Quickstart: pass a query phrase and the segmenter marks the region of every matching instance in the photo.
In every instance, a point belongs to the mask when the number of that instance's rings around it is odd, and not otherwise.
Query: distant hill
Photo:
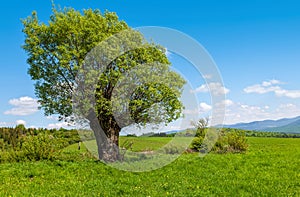
[[[300,116],[293,118],[286,118],[278,120],[272,120],[256,121],[248,123],[241,123],[230,125],[225,125],[222,127],[229,128],[234,128],[246,130],[265,131],[292,133],[300,133]]]
[[[268,128],[264,130],[266,131],[279,132],[294,133],[300,133],[300,119],[287,125],[282,126],[273,128]]]

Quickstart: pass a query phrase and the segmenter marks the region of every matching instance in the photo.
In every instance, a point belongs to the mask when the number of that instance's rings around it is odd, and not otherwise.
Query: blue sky
[[[176,29],[194,38],[205,47],[216,63],[222,76],[226,92],[226,116],[225,123],[246,122],[267,119],[277,119],[285,117],[300,116],[300,82],[299,78],[300,70],[300,3],[296,1],[278,1],[264,0],[249,1],[231,0],[227,1],[217,0],[204,1],[200,0],[172,1],[166,0],[162,1],[156,0],[147,1],[129,0],[101,0],[77,1],[57,0],[54,2],[62,7],[73,7],[79,10],[90,8],[97,8],[102,11],[107,10],[117,12],[118,16],[132,27],[147,26],[160,26]],[[13,126],[18,123],[25,123],[27,127],[59,127],[65,124],[56,122],[55,117],[44,117],[42,111],[35,110],[37,106],[33,83],[27,73],[26,55],[21,48],[24,38],[22,30],[21,18],[26,18],[35,9],[40,19],[45,22],[49,20],[51,12],[51,1],[45,0],[41,1],[25,0],[19,1],[11,0],[2,3],[1,10],[0,52],[1,56],[0,89],[0,126]],[[199,108],[204,112],[209,112],[211,104],[204,90],[206,84],[199,84],[196,92],[199,99]],[[173,63],[178,64],[179,60]]]

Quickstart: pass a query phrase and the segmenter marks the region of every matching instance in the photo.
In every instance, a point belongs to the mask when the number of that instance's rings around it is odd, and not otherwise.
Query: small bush
[[[68,145],[68,141],[65,139],[60,139],[56,138],[51,135],[43,134],[45,133],[41,133],[35,136],[28,135],[30,136],[24,136],[15,149],[10,149],[3,151],[1,151],[0,156],[0,161],[1,163],[6,162],[16,162],[29,161],[50,160],[54,160],[62,148]]]
[[[50,135],[42,134],[40,134],[36,136],[27,136],[22,144],[21,149],[22,154],[23,152],[23,157],[27,160],[33,161],[44,160],[52,160],[57,152],[62,148],[64,147],[66,143],[65,141],[61,139],[57,139]]]
[[[221,130],[218,135],[218,139],[216,143],[214,145],[212,149],[212,150],[217,152],[220,153],[241,153],[246,151],[248,147],[248,146],[245,133],[240,131],[227,131]],[[190,148],[194,150],[198,151],[202,150],[204,145],[203,144],[204,138],[205,137],[201,136],[199,137],[195,137],[192,142]]]
[[[248,146],[245,134],[244,132],[231,132],[226,135],[228,143],[228,144],[234,151],[235,152],[243,152],[247,150]]]
[[[174,145],[168,144],[170,145],[165,145],[167,146],[163,147],[163,153],[168,154],[179,154],[183,152],[184,150],[184,148],[178,147]]]
[[[200,151],[202,148],[204,137],[200,136],[202,137],[195,137],[192,142],[190,146],[191,149],[198,151]]]

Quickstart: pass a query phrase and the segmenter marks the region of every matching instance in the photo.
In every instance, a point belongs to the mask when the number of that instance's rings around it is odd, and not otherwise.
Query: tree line
[[[21,124],[22,125],[18,125],[15,127],[6,127],[0,128],[0,149],[2,150],[6,150],[11,149],[15,150],[20,146],[21,146],[24,141],[25,138],[31,136],[45,135],[49,135],[50,137],[55,138],[64,139],[67,145],[68,144],[72,144],[76,143],[80,141],[80,138],[77,130],[73,129],[70,130],[62,128],[58,129],[33,128],[25,128],[25,126]]]

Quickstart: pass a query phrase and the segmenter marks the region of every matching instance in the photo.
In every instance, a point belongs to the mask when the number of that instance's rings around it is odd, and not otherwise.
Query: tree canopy
[[[83,14],[73,9],[66,9],[60,12],[53,8],[53,14],[50,18],[48,24],[40,22],[36,12],[33,12],[32,15],[23,21],[24,28],[23,31],[26,36],[25,43],[23,46],[28,55],[27,61],[30,66],[28,73],[36,82],[35,86],[36,94],[43,109],[46,115],[58,114],[63,118],[69,117],[72,113],[72,108],[71,101],[75,78],[78,70],[88,52],[100,42],[106,39],[110,36],[121,31],[129,28],[125,22],[119,20],[116,14],[112,12],[106,12],[102,15],[99,10],[84,10]]]
[[[179,99],[185,81],[175,72],[170,69],[170,63],[165,53],[166,49],[156,44],[146,41],[142,34],[129,27],[125,22],[120,20],[115,13],[106,11],[103,15],[99,10],[85,10],[81,12],[70,8],[60,11],[54,10],[47,24],[39,21],[36,12],[23,21],[25,37],[24,50],[28,53],[29,74],[35,82],[35,90],[41,107],[46,115],[59,114],[61,120],[70,121],[70,118],[78,112],[89,120],[91,127],[95,134],[98,147],[99,157],[103,157],[107,144],[113,144],[118,146],[119,133],[122,128],[131,124],[168,123],[179,118],[182,112],[183,106]],[[101,139],[104,135],[99,134],[98,127],[94,124],[99,124],[108,141]],[[74,111],[74,105],[81,110]]]

